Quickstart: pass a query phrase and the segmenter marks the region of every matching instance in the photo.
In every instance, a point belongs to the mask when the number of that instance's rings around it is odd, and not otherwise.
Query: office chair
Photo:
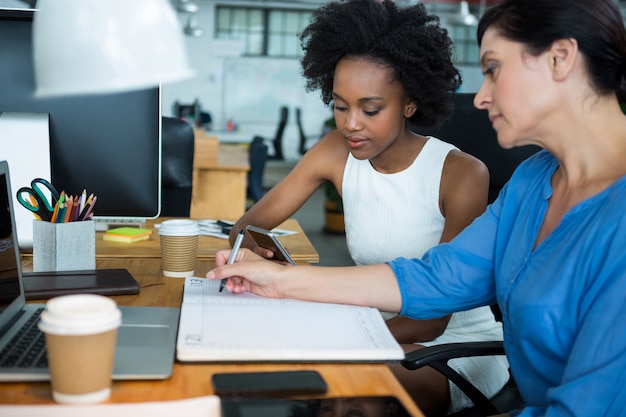
[[[523,408],[525,404],[523,400],[512,375],[509,380],[504,386],[493,398],[489,399],[472,384],[448,365],[448,361],[455,358],[478,356],[505,355],[502,341],[487,341],[480,342],[449,343],[422,348],[408,353],[401,363],[406,369],[413,370],[426,366],[430,366],[445,376],[452,382],[474,403],[474,407],[464,409],[447,416],[450,417],[478,417],[495,415]]]
[[[456,93],[454,100],[454,111],[451,119],[445,121],[440,128],[424,128],[412,126],[412,130],[422,135],[432,136],[455,145],[459,149],[476,157],[486,164],[490,174],[488,202],[492,203],[497,197],[501,189],[510,178],[513,172],[522,161],[541,149],[532,145],[509,149],[504,149],[497,143],[497,135],[490,122],[486,111],[475,108],[473,104],[475,93]]]
[[[267,156],[268,146],[264,143],[264,139],[259,136],[255,136],[250,144],[249,153],[249,159],[250,169],[247,175],[248,179],[247,192],[247,197],[251,202],[252,204],[259,200],[264,194],[263,181],[263,177]]]
[[[279,121],[275,135],[272,141],[274,149],[274,154],[268,157],[269,159],[276,160],[284,160],[284,156],[282,146],[282,141],[284,132],[288,119],[288,115],[289,111],[287,106],[282,106],[280,109],[280,116]]]
[[[193,162],[194,156],[194,145],[195,141],[193,128],[191,124],[177,117],[162,117],[162,143],[161,186],[161,216],[174,217],[189,217],[192,192]]]
[[[308,149],[306,145],[309,139],[319,139],[319,135],[311,135],[307,136],[304,131],[301,118],[301,108],[297,107],[295,111],[296,122],[299,134],[299,154],[304,155]]]

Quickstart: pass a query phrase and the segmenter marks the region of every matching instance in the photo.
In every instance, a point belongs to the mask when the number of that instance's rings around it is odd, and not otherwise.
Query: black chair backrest
[[[301,118],[301,108],[297,107],[295,110],[295,113],[296,123],[299,135],[299,152],[303,155],[306,151],[306,142],[307,138],[304,131]]]
[[[279,121],[275,135],[273,141],[274,148],[275,152],[272,159],[284,160],[284,156],[282,146],[282,141],[284,132],[288,119],[288,115],[289,111],[287,106],[282,106],[280,109],[280,116]]]
[[[475,93],[456,93],[455,98],[455,106],[453,116],[440,127],[435,129],[412,127],[412,130],[422,135],[433,136],[452,144],[461,150],[476,157],[487,165],[490,175],[489,203],[494,201],[501,189],[510,178],[513,172],[521,162],[539,150],[538,146],[525,146],[517,148],[505,149],[500,146],[497,141],[497,135],[490,122],[486,111],[477,109],[473,104]]]
[[[304,131],[302,125],[301,115],[302,111],[300,107],[296,107],[295,109],[295,113],[296,123],[297,124],[300,136],[304,137],[305,136]]]
[[[280,115],[279,122],[276,134],[275,135],[275,139],[282,138],[284,131],[284,129],[287,123],[288,119],[288,107],[284,106],[283,105],[280,109]]]
[[[161,216],[188,217],[190,212],[193,170],[194,146],[194,132],[191,124],[179,118],[173,117],[162,117],[162,131],[161,198]]]
[[[268,148],[261,136],[255,136],[250,144],[249,153],[249,157],[250,169],[248,173],[247,197],[254,202],[258,201],[264,194],[263,181],[264,170],[267,158],[267,152]]]

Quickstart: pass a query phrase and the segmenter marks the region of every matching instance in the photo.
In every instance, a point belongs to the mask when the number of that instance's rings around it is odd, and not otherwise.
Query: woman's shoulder
[[[309,152],[316,157],[333,158],[337,160],[346,160],[349,153],[349,150],[344,137],[338,130],[333,130],[323,135],[321,139],[307,151],[307,155]]]
[[[297,165],[299,169],[305,168],[310,174],[317,173],[320,177],[324,177],[333,181],[342,176],[349,153],[348,147],[342,135],[338,131],[334,130],[324,135],[320,140],[305,153]]]
[[[487,166],[478,158],[457,148],[454,148],[449,151],[444,164],[443,176],[453,180],[454,182],[461,181],[473,180],[486,181],[488,184],[489,178],[489,172]]]
[[[456,175],[473,174],[479,174],[484,171],[486,171],[486,165],[479,159],[470,154],[463,151],[456,147],[455,145],[433,136],[427,136],[427,141],[422,152],[429,153],[438,153],[444,155],[445,159],[444,169],[458,174]]]

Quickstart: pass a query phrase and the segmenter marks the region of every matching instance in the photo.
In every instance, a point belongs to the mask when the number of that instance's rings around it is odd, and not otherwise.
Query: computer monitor
[[[161,167],[161,141],[160,137],[161,119],[160,86],[127,93],[52,98],[36,98],[32,95],[35,89],[31,39],[34,10],[0,9],[0,112],[49,113],[49,123],[51,181],[57,188],[73,195],[82,193],[84,188],[98,196],[94,219],[115,223],[140,222],[148,218],[158,217],[160,211]],[[28,162],[28,155],[24,155],[24,163]]]

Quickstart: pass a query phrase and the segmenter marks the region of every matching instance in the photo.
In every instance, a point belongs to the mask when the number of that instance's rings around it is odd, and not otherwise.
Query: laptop
[[[43,334],[36,325],[40,314],[45,308],[45,304],[26,304],[24,281],[21,268],[19,248],[16,242],[16,232],[8,165],[7,161],[0,161],[0,382],[31,381],[44,381],[50,379]],[[113,378],[117,380],[142,379],[166,379],[172,374],[180,308],[125,306],[119,306],[122,313],[122,324],[118,332]],[[16,341],[16,337],[23,333],[29,325],[33,332],[24,339]],[[38,352],[30,352],[31,348],[43,348]]]

